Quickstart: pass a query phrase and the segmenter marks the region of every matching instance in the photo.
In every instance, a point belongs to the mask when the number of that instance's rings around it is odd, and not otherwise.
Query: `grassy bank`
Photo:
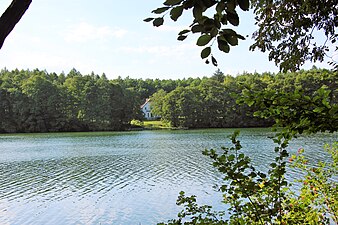
[[[144,121],[134,120],[130,122],[134,127],[139,128],[152,130],[161,129],[170,129],[172,128],[169,123],[163,122],[165,121],[155,120],[148,120]]]

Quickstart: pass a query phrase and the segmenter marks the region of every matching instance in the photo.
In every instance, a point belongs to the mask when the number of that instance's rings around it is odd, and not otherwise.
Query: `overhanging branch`
[[[32,1],[33,0],[13,0],[9,7],[5,11],[0,18],[0,49],[1,49],[6,38],[9,34],[14,28],[15,26],[20,20],[28,8]]]

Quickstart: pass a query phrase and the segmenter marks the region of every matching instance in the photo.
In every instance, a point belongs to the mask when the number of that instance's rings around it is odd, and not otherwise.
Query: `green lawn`
[[[170,128],[170,126],[169,124],[159,120],[148,120],[142,121],[134,120],[130,122],[132,123],[130,124],[138,126],[148,129],[165,129]]]

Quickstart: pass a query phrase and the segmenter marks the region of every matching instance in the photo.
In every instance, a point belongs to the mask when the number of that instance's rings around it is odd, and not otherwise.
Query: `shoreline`
[[[268,129],[273,127],[202,127],[198,128],[178,127],[141,127],[139,128],[131,128],[124,130],[109,130],[81,131],[66,131],[36,132],[16,132],[0,133],[0,135],[8,135],[25,134],[29,135],[30,134],[51,134],[80,133],[112,133],[110,132],[125,133],[139,131],[169,131],[192,130],[190,131],[198,130],[229,129]]]

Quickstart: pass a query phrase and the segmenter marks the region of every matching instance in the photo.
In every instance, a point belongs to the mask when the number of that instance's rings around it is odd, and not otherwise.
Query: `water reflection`
[[[1,151],[0,164],[0,224],[152,224],[174,217],[178,211],[175,202],[179,191],[184,190],[189,194],[196,194],[203,203],[216,204],[219,208],[224,207],[219,203],[220,195],[211,187],[220,180],[221,176],[212,168],[210,160],[202,155],[201,151],[206,148],[217,148],[228,143],[226,138],[233,130],[217,130],[171,131],[113,133],[44,134],[28,135],[6,135],[0,136],[0,147]],[[245,152],[253,157],[254,164],[264,169],[273,155],[273,142],[265,137],[271,135],[268,130],[247,129],[242,132],[241,139]],[[310,151],[316,151],[322,143],[336,140],[336,134],[313,137],[302,137],[291,143],[291,151],[300,147],[306,147],[310,148],[309,156],[318,157]]]

